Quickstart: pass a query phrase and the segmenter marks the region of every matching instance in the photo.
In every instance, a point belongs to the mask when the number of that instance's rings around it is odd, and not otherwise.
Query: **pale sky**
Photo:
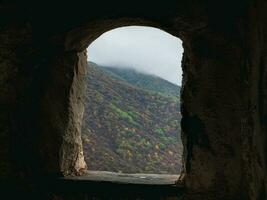
[[[140,72],[156,75],[176,84],[181,85],[182,73],[181,62],[183,51],[181,40],[159,29],[141,26],[129,26],[125,27],[114,29],[103,34],[88,46],[87,52],[88,50],[88,60],[97,63],[98,65],[115,67],[126,68],[133,68]]]

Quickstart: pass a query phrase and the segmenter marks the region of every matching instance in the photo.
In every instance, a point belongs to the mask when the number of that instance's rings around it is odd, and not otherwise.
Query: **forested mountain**
[[[114,77],[114,75],[118,78],[132,85],[140,88],[145,90],[154,91],[166,96],[175,96],[179,97],[180,91],[180,87],[163,79],[159,77],[142,73],[139,72],[133,69],[120,68],[110,67],[102,67],[100,68],[106,71],[106,72],[110,72]]]
[[[180,136],[179,87],[158,77],[139,73],[132,70],[101,67],[93,63],[89,63],[88,68],[88,72],[85,78],[87,85],[85,101],[85,109],[82,130],[82,135],[85,157],[89,170],[100,170],[130,173],[179,173],[181,160],[182,148]]]

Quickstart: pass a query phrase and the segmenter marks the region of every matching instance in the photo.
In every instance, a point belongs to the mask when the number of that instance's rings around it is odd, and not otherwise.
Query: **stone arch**
[[[122,17],[148,20],[158,23],[165,30],[183,39],[185,52],[183,62],[184,77],[182,94],[183,134],[185,149],[185,170],[187,174],[185,183],[190,199],[262,199],[266,197],[266,150],[265,99],[266,53],[265,49],[266,27],[266,4],[263,0],[250,1],[193,1],[175,0],[143,3],[137,0],[128,4],[117,1],[111,1],[105,5],[104,14],[99,12],[102,1],[95,6],[89,5],[85,7],[81,1],[65,2],[63,10],[61,2],[50,2],[42,3],[35,1],[20,2],[16,1],[2,1],[0,6],[2,19],[0,34],[2,43],[0,47],[1,69],[4,73],[0,74],[1,94],[1,140],[0,173],[1,180],[24,178],[31,177],[37,179],[41,175],[53,174],[59,175],[77,173],[83,164],[81,157],[78,124],[77,110],[82,110],[80,93],[82,86],[79,76],[83,71],[84,54],[79,46],[84,46],[90,39],[80,35],[76,32],[94,21],[107,19],[113,21]]]
[[[231,38],[216,34],[210,30],[187,26],[185,27],[182,20],[173,24],[166,24],[159,21],[153,21],[140,18],[119,18],[117,19],[93,21],[72,29],[64,34],[62,57],[57,57],[52,69],[68,70],[71,75],[72,79],[66,81],[70,83],[68,91],[71,91],[64,97],[70,100],[66,105],[68,108],[68,122],[65,126],[71,128],[63,132],[61,132],[59,136],[62,142],[57,145],[61,152],[58,161],[60,167],[55,171],[59,171],[66,175],[71,174],[76,174],[85,167],[83,158],[79,127],[81,123],[81,116],[78,116],[77,110],[82,110],[81,98],[83,85],[80,75],[84,72],[84,64],[86,60],[84,49],[92,41],[102,33],[116,27],[128,25],[148,25],[160,28],[179,37],[183,40],[185,53],[182,66],[184,73],[182,89],[182,131],[184,146],[184,165],[182,178],[186,177],[185,182],[186,186],[196,192],[205,191],[209,191],[210,194],[224,196],[224,192],[220,193],[219,192],[213,193],[219,188],[227,186],[228,193],[234,196],[239,189],[241,182],[240,175],[242,162],[239,156],[241,153],[239,127],[234,127],[232,123],[224,122],[224,116],[232,112],[232,109],[237,110],[232,115],[234,119],[240,118],[240,104],[237,103],[240,97],[234,86],[238,84],[238,80],[231,76],[231,73],[236,75],[240,73],[238,69],[233,67],[240,64],[233,57],[240,57],[240,52],[236,42]],[[232,98],[229,102],[225,101],[225,105],[220,107],[218,103],[218,98],[226,98],[229,94]],[[226,84],[222,77],[228,77],[229,90],[223,90]],[[235,139],[230,135],[235,131]],[[62,95],[60,95],[58,100],[62,100]],[[55,83],[62,85],[62,81]],[[220,137],[224,133],[224,140]],[[53,163],[53,161],[45,161],[48,163]],[[231,45],[226,44],[231,40]],[[214,182],[220,183],[219,187]],[[225,129],[225,133],[221,132]]]
[[[98,37],[102,34],[110,30],[120,27],[133,25],[144,26],[148,26],[158,28],[167,32],[177,35],[177,32],[175,32],[173,27],[166,26],[156,21],[149,20],[140,18],[118,18],[120,19],[104,20],[98,20],[87,23],[82,26],[73,29],[67,32],[65,36],[64,43],[64,47],[66,52],[75,52],[76,55],[78,55],[78,65],[75,69],[75,72],[78,83],[83,86],[78,90],[82,97],[83,96],[81,89],[85,88],[84,87],[82,77],[83,79],[83,73],[87,73],[85,71],[87,59],[85,52],[87,46]],[[69,172],[77,173],[81,169],[82,171],[85,167],[85,164],[83,160],[83,156],[81,144],[77,144],[76,151],[80,151],[79,155],[81,156],[77,161],[77,163],[69,167],[74,167],[74,171],[70,170]],[[75,121],[79,118],[79,122],[76,126],[80,126],[81,122],[80,115],[78,118],[76,115],[76,119],[72,119]],[[75,137],[79,138],[79,143],[80,143],[80,130]],[[63,156],[62,162],[67,161],[66,156]],[[62,152],[64,152],[64,148],[69,149],[68,145],[63,147]],[[69,151],[66,155],[70,155]],[[78,155],[78,152],[73,153]],[[64,163],[62,166],[66,166]],[[84,108],[80,108],[81,110]],[[76,128],[78,131],[78,127]],[[77,88],[73,89],[76,90]],[[69,133],[64,134],[70,134]]]
[[[176,21],[175,25],[162,23],[159,21],[153,21],[140,18],[119,18],[117,19],[92,21],[69,31],[65,33],[63,43],[64,45],[62,57],[56,58],[53,70],[60,67],[60,71],[68,69],[72,79],[66,81],[71,83],[69,90],[70,92],[65,98],[69,99],[68,106],[69,111],[68,120],[71,120],[66,124],[69,129],[59,136],[63,142],[58,147],[61,153],[59,159],[59,166],[58,170],[65,174],[76,174],[85,167],[83,158],[79,127],[81,123],[81,118],[76,111],[83,109],[81,103],[81,98],[83,85],[80,75],[84,72],[84,64],[86,61],[85,52],[83,52],[87,45],[102,33],[116,27],[128,25],[149,25],[162,29],[179,37],[183,40],[185,53],[182,66],[184,73],[182,89],[182,131],[184,146],[184,166],[181,178],[185,180],[185,185],[197,193],[201,191],[208,191],[212,195],[226,196],[223,191],[229,190],[229,198],[236,195],[239,190],[241,183],[241,168],[242,162],[240,158],[241,153],[239,127],[234,128],[234,124],[223,121],[226,114],[230,114],[233,109],[237,111],[231,114],[234,120],[241,117],[239,111],[241,108],[238,102],[239,95],[234,86],[238,84],[238,80],[229,74],[240,74],[239,69],[232,67],[240,64],[233,57],[240,57],[240,52],[236,42],[231,38],[216,34],[210,30],[187,26],[185,28],[183,22],[179,28],[179,22]],[[226,100],[227,96],[231,96],[231,100],[224,102],[223,107],[218,104],[218,98],[222,98]],[[228,77],[228,84],[231,89],[223,90],[226,84],[222,77]],[[227,186],[221,193],[217,192],[218,188]],[[231,136],[235,131],[235,139]],[[231,40],[231,45],[226,44]],[[63,99],[61,94],[58,99]],[[224,135],[223,140],[220,135]],[[220,183],[218,186],[214,182]],[[62,84],[61,81],[56,84]],[[221,130],[225,130],[224,134]],[[45,161],[50,163],[53,161]]]

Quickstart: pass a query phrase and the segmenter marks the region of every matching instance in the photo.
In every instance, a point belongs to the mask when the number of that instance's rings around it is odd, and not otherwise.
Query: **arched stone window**
[[[180,109],[180,94],[182,74],[181,63],[183,50],[181,40],[159,29],[143,26],[127,26],[108,31],[91,43],[87,50],[89,59],[86,78],[85,109],[82,130],[83,148],[86,161],[89,170],[121,172],[130,173],[171,174],[177,174],[176,179],[182,168],[182,149],[180,122],[181,118]]]

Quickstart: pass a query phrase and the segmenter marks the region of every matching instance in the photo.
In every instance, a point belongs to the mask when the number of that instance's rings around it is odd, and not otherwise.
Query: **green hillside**
[[[88,164],[89,170],[101,170],[131,173],[179,173],[180,167],[182,147],[180,139],[180,123],[179,100],[178,96],[171,96],[167,91],[163,91],[161,86],[154,86],[149,90],[149,84],[142,84],[151,82],[161,84],[164,80],[154,76],[138,74],[134,76],[132,70],[119,70],[103,68],[91,63],[88,67],[88,75],[86,76],[87,88],[85,102],[85,110],[82,131],[82,135],[85,158]],[[137,81],[141,84],[131,84],[130,80],[125,78],[135,76],[136,81],[138,77],[147,78],[147,82],[145,80]],[[162,95],[157,93],[160,87]],[[179,87],[174,85],[177,91]]]
[[[105,71],[111,73],[109,74],[115,76],[118,78],[132,85],[146,90],[153,91],[169,96],[176,96],[178,97],[180,93],[180,87],[161,78],[153,75],[144,74],[132,69],[121,68],[107,67],[101,67]],[[92,66],[95,63],[91,63]]]

